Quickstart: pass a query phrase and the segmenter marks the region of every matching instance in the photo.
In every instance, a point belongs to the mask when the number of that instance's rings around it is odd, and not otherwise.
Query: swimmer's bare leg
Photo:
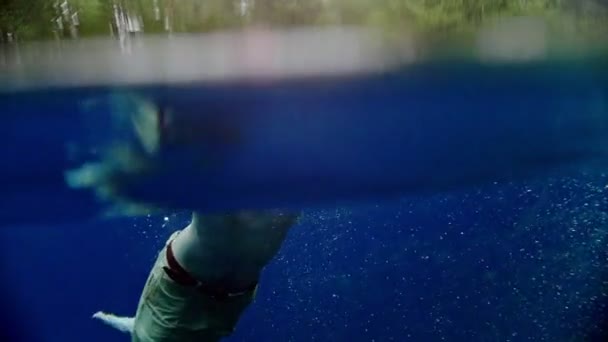
[[[175,239],[172,244],[175,257],[182,267],[200,281],[229,281],[232,288],[243,288],[257,281],[263,268],[274,256],[280,248],[289,228],[296,221],[296,215],[274,212],[243,212],[227,215],[206,215],[194,212],[192,221]]]

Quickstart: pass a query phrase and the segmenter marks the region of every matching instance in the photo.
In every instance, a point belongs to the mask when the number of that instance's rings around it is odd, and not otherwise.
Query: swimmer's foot
[[[117,316],[113,314],[99,311],[92,315],[92,318],[95,318],[112,327],[123,332],[130,333],[133,331],[134,321],[134,317],[123,317]]]

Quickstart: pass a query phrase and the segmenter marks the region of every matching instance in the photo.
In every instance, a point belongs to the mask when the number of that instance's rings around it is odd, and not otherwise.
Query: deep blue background
[[[285,206],[304,207],[338,199],[365,198],[370,195],[405,194],[442,191],[489,181],[518,179],[568,166],[599,162],[605,165],[608,158],[608,119],[606,101],[608,94],[608,59],[604,55],[509,65],[481,64],[471,60],[422,63],[381,74],[370,74],[295,78],[260,84],[253,82],[198,82],[170,84],[151,84],[129,87],[96,86],[77,88],[71,87],[0,93],[0,111],[3,115],[0,138],[0,184],[4,201],[0,201],[0,225],[31,223],[65,223],[98,215],[101,206],[89,188],[75,191],[66,185],[65,173],[102,160],[106,166],[116,162],[115,144],[137,151],[139,144],[130,122],[132,113],[150,112],[151,107],[171,113],[170,130],[188,141],[170,140],[154,158],[163,165],[162,171],[132,177],[124,175],[112,183],[123,197],[168,208],[207,210],[223,210]],[[35,205],[36,215],[25,209]]]
[[[262,168],[232,168],[236,174],[217,172],[218,179],[202,177],[202,182],[221,182],[216,195],[198,191],[207,202],[240,207],[265,197],[274,204],[281,190],[276,185],[290,184],[297,190],[284,193],[298,197],[306,190],[317,189],[323,199],[354,198],[325,188],[344,178],[348,187],[360,188],[363,179],[372,187],[384,182],[384,191],[357,193],[361,196],[427,189],[425,196],[385,199],[307,210],[288,238],[276,259],[265,269],[256,301],[244,314],[231,341],[567,341],[606,340],[608,289],[608,176],[600,169],[580,168],[525,182],[498,183],[446,192],[440,191],[500,177],[504,180],[537,169],[543,172],[567,162],[587,161],[608,155],[606,112],[608,89],[606,60],[603,56],[549,64],[491,67],[468,63],[415,69],[342,88],[330,83],[322,90],[316,83],[283,85],[236,92],[234,88],[200,89],[158,89],[168,103],[196,117],[203,113],[222,122],[230,112],[241,121],[254,113],[269,118],[267,127],[254,120],[262,135],[277,138],[272,148],[283,148],[283,159],[271,156],[263,143],[242,159]],[[64,171],[82,165],[81,157],[96,156],[101,143],[113,134],[111,101],[102,101],[98,109],[83,114],[81,100],[99,94],[93,89],[78,89],[67,98],[60,92],[0,93],[2,133],[0,137],[0,218],[0,341],[128,341],[128,337],[90,318],[95,311],[102,310],[132,316],[153,258],[169,235],[187,223],[188,213],[104,221],[85,221],[99,213],[99,204],[92,195],[65,187]],[[315,118],[308,122],[325,134],[325,140],[303,136],[324,158],[307,159],[283,139],[293,137],[296,122],[283,126],[281,121],[295,114]],[[265,175],[270,185],[256,188],[258,197],[244,197],[238,181],[251,182],[250,176]],[[193,182],[181,173],[164,186],[190,190]],[[314,172],[326,170],[320,163],[335,163],[336,169],[320,184]],[[280,183],[275,178],[290,175],[279,168],[297,161],[303,165],[292,168],[293,181]],[[175,198],[200,204],[185,195]],[[338,114],[331,122],[326,111]],[[379,128],[368,135],[367,126]],[[258,163],[262,157],[275,163]],[[141,189],[159,190],[145,184]],[[402,144],[412,137],[415,144]]]
[[[606,332],[608,222],[607,176],[598,171],[581,171],[522,183],[503,183],[433,195],[374,201],[338,207],[307,210],[300,222],[291,232],[280,253],[264,272],[257,300],[245,313],[230,341],[529,341],[602,340]],[[156,253],[173,230],[182,228],[188,220],[188,213],[177,213],[162,217],[145,217],[61,226],[6,227],[0,230],[2,273],[3,333],[8,341],[127,341],[128,337],[90,318],[95,311],[104,310],[126,315],[133,314],[139,294]]]

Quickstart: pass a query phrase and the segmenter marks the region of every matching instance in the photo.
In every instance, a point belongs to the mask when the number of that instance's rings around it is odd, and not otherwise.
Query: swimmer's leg
[[[194,214],[190,225],[170,237],[159,255],[142,292],[133,327],[132,341],[217,341],[231,334],[242,313],[255,297],[255,291],[261,270],[277,252],[289,227],[295,222],[295,216],[272,213],[242,213],[226,215],[208,215]],[[188,279],[196,281],[197,285],[189,284]]]
[[[257,281],[262,270],[276,254],[280,248],[290,227],[296,222],[297,215],[274,211],[253,212],[243,211],[224,215],[206,215],[194,212],[191,223],[174,239],[173,248],[176,259],[186,270],[194,275],[197,279],[214,281],[219,279],[223,282],[227,281],[236,288],[245,287]]]

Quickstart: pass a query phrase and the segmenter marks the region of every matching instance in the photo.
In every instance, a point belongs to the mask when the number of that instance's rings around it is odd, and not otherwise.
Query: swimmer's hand
[[[65,179],[69,186],[76,189],[92,189],[102,201],[115,204],[110,213],[114,215],[135,215],[146,214],[159,208],[169,208],[192,209],[200,206],[191,199],[193,194],[202,193],[204,189],[193,189],[195,183],[205,178],[207,174],[216,174],[223,164],[220,156],[224,155],[225,149],[240,146],[241,137],[237,121],[232,121],[230,115],[222,116],[207,116],[198,112],[177,114],[171,109],[157,105],[151,101],[134,96],[121,95],[114,101],[116,107],[111,114],[118,128],[108,134],[110,141],[99,147],[98,159],[84,164],[80,167],[66,172]]]
[[[152,203],[147,203],[132,200],[128,193],[124,191],[132,180],[151,173],[153,168],[153,164],[132,151],[125,148],[116,149],[111,153],[107,154],[106,158],[100,161],[87,163],[76,169],[70,170],[65,173],[65,181],[71,188],[78,189],[91,189],[101,201],[110,203],[113,205],[105,212],[105,216],[133,216],[150,214],[160,210],[157,206]]]
[[[110,99],[114,105],[115,109],[111,114],[116,126],[120,126],[115,132],[109,132],[110,138],[105,146],[96,146],[99,150],[99,160],[88,162],[76,169],[65,171],[65,181],[71,188],[80,189],[92,189],[101,200],[109,202],[115,205],[105,214],[110,215],[136,215],[147,214],[155,210],[153,205],[132,201],[125,191],[128,184],[133,180],[153,172],[159,166],[158,157],[160,146],[160,116],[159,109],[149,101],[135,97],[122,96]],[[126,129],[129,134],[123,134]]]

